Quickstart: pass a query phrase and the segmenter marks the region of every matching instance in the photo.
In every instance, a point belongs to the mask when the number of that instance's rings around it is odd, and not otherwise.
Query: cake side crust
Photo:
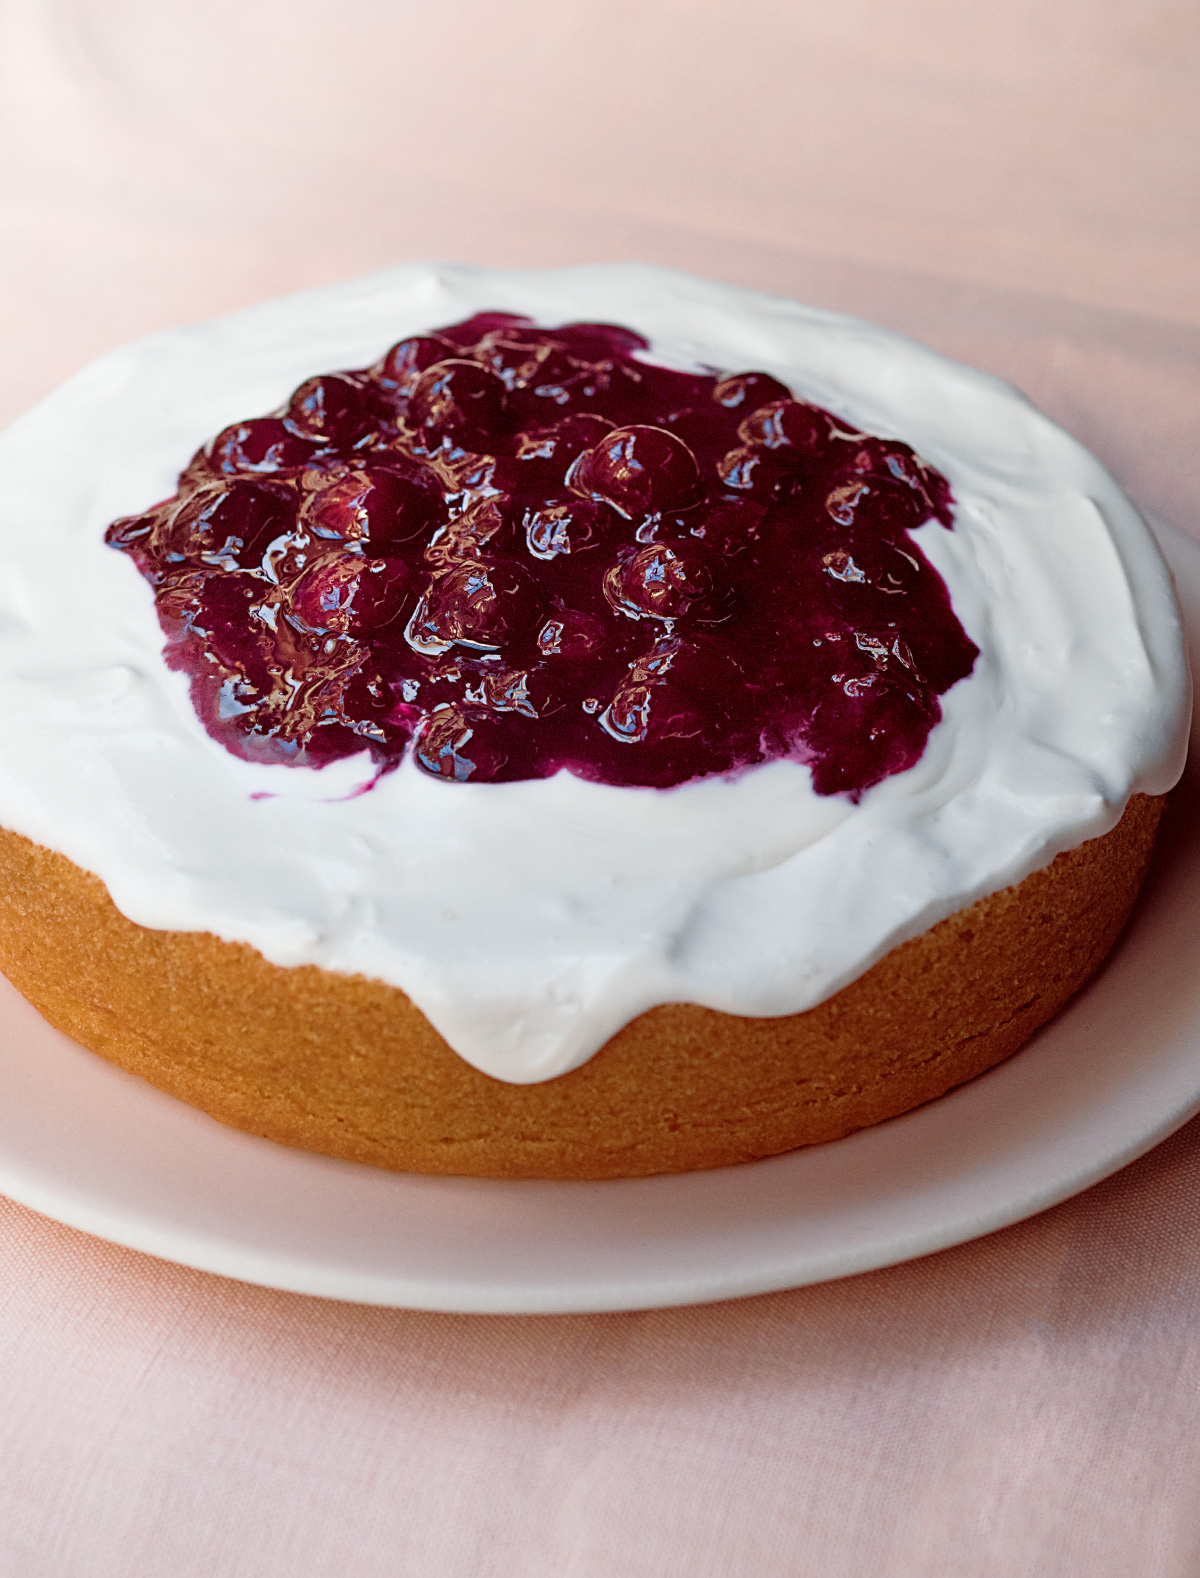
[[[378,981],[305,966],[282,969],[250,947],[205,933],[147,930],[119,913],[99,878],[18,834],[0,829],[0,969],[49,1022],[95,1052],[226,1124],[287,1145],[397,1170],[496,1177],[593,1178],[636,1176],[730,1165],[833,1139],[923,1104],[1006,1058],[1061,1008],[1098,968],[1127,920],[1149,864],[1164,797],[1134,795],[1119,825],[896,948],[850,985],[804,1014],[748,1019],[689,1004],[655,1006],[627,1025],[585,1065],[542,1084],[514,1085],[494,1080],[460,1059],[401,990]]]

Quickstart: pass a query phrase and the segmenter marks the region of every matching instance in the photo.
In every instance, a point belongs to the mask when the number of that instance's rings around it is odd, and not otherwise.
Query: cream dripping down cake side
[[[95,1051],[227,1123],[286,1144],[403,1170],[502,1176],[611,1177],[726,1165],[841,1136],[933,1098],[1012,1053],[1092,975],[1127,919],[1149,861],[1163,797],[1182,771],[1191,689],[1170,579],[1143,521],[1099,463],[1010,388],[869,324],[663,270],[615,265],[534,273],[410,265],[147,339],[101,358],[0,436],[0,967],[48,1019]]]

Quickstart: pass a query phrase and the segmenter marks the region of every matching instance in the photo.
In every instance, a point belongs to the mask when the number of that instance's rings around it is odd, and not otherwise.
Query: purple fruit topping
[[[563,768],[595,782],[663,788],[787,756],[810,766],[818,793],[857,792],[919,760],[947,689],[970,672],[978,652],[955,617],[946,587],[909,533],[930,520],[953,524],[948,483],[902,442],[857,432],[765,373],[687,374],[645,361],[646,342],[626,328],[588,323],[545,329],[498,311],[399,342],[371,369],[326,372],[305,380],[280,412],[230,425],[192,458],[172,499],[110,527],[106,540],[128,553],[154,587],[169,664],[189,674],[198,715],[221,743],[248,759],[318,766],[367,749],[383,770],[410,754],[422,770],[457,783],[542,778]]]

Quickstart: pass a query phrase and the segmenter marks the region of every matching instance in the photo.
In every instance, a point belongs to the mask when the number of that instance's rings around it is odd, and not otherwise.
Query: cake
[[[1169,579],[1145,526],[1103,468],[1010,389],[878,328],[665,271],[628,267],[528,273],[406,267],[139,343],[97,362],[0,437],[0,715],[8,744],[0,769],[0,967],[49,1020],[95,1051],[225,1122],[276,1141],[391,1168],[500,1176],[611,1177],[726,1165],[841,1136],[936,1097],[1012,1053],[1094,973],[1130,914],[1184,750],[1191,692]]]

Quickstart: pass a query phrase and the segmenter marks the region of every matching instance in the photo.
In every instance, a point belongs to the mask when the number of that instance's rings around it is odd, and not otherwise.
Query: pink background
[[[760,0],[752,7],[718,0],[208,0],[0,0],[0,417],[13,416],[93,354],[134,334],[414,256],[531,265],[625,257],[668,263],[874,317],[1012,379],[1105,458],[1143,506],[1200,533],[1200,11],[1188,0],[894,0]],[[1192,1575],[1200,1566],[1200,1127],[1196,1123],[1119,1176],[1033,1221],[928,1260],[836,1284],[703,1309],[620,1316],[524,1319],[437,1316],[332,1305],[229,1283],[114,1249],[0,1201],[0,1571],[15,1578],[206,1578],[434,1574],[441,1578],[793,1578]]]

